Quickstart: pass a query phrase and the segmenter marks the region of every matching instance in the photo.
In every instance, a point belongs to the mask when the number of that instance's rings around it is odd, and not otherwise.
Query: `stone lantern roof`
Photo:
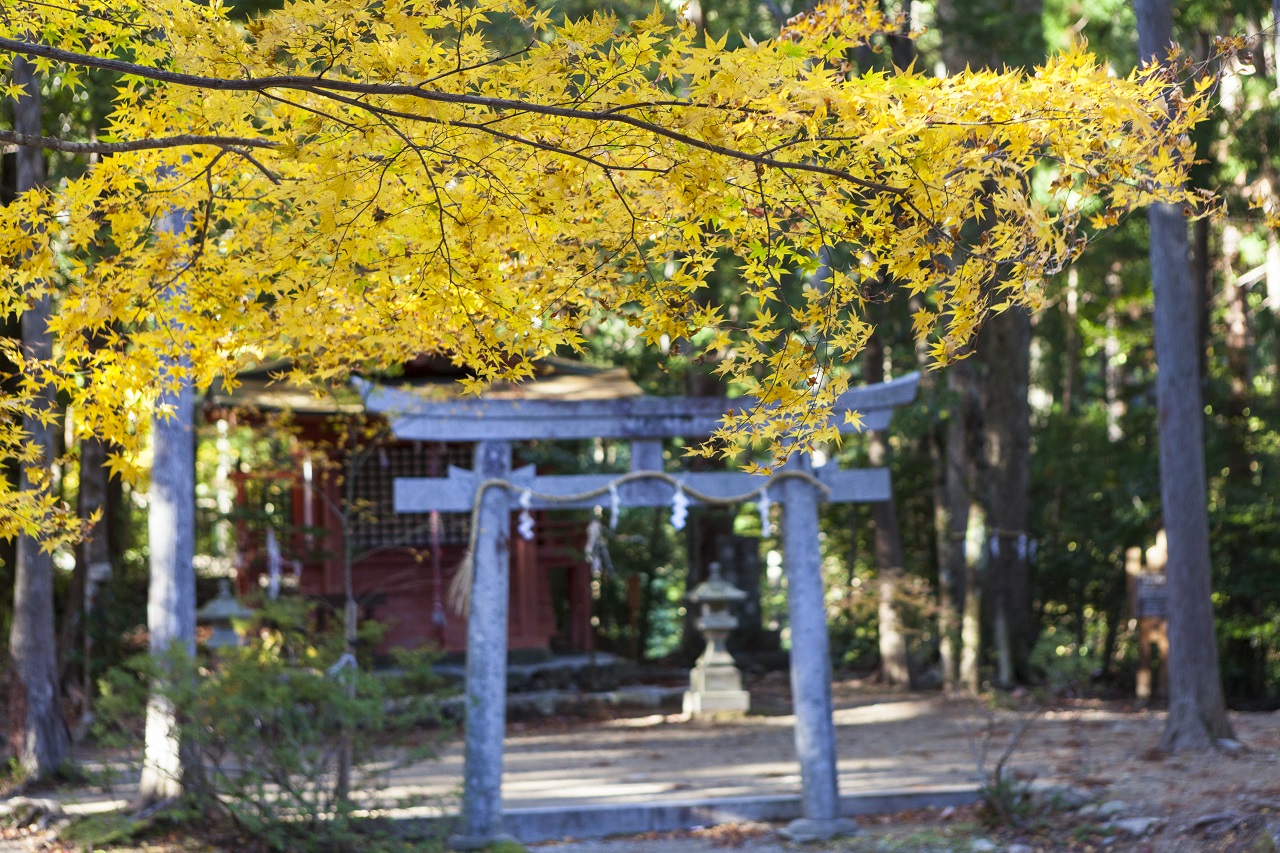
[[[689,601],[696,604],[705,604],[710,606],[736,604],[748,598],[748,593],[736,587],[721,576],[721,565],[717,562],[711,562],[708,568],[710,576],[691,591],[686,596]]]

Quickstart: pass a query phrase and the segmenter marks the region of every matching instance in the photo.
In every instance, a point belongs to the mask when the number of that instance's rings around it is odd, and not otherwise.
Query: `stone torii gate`
[[[479,849],[503,837],[501,787],[505,719],[511,513],[518,508],[589,508],[603,502],[598,497],[570,502],[553,498],[614,487],[618,506],[671,506],[677,490],[689,489],[716,499],[769,489],[769,501],[784,504],[782,530],[791,641],[790,665],[797,756],[802,778],[801,818],[788,827],[795,837],[820,838],[849,833],[854,827],[840,816],[830,662],[819,544],[818,502],[876,502],[891,499],[890,471],[884,468],[837,470],[834,466],[814,468],[807,454],[793,460],[777,480],[739,472],[684,472],[663,478],[662,438],[710,436],[727,412],[755,405],[753,398],[637,398],[575,401],[488,399],[431,401],[398,389],[365,385],[367,410],[388,416],[394,436],[403,440],[476,442],[474,470],[450,467],[446,478],[397,478],[394,490],[396,512],[475,512],[472,592],[466,651],[466,736],[462,831],[450,842],[458,850]],[[566,440],[589,438],[630,440],[632,475],[620,485],[614,475],[538,476],[531,465],[513,471],[511,442],[523,440]],[[847,410],[861,413],[864,429],[886,430],[895,407],[913,401],[919,376],[915,372],[890,382],[849,390],[837,400],[832,421],[843,432],[853,431],[842,416]],[[643,471],[655,472],[655,478],[633,477]]]

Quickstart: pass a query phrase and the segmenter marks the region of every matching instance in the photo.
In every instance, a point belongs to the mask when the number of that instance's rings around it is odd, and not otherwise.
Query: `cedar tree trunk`
[[[1168,544],[1169,711],[1162,746],[1171,751],[1213,747],[1218,739],[1232,737],[1220,681],[1212,602],[1203,433],[1203,410],[1197,346],[1200,308],[1189,262],[1186,219],[1178,207],[1158,203],[1148,209],[1153,286],[1162,505]],[[1172,42],[1172,14],[1168,0],[1134,0],[1141,58],[1162,60]]]
[[[989,602],[997,664],[997,683],[1004,688],[1028,677],[1027,657],[1033,638],[1028,560],[1029,547],[1030,447],[1030,408],[1029,404],[1031,319],[1027,310],[1016,306],[989,320],[976,345],[985,370],[982,386],[984,427],[985,503],[993,543],[984,591]]]
[[[28,776],[38,779],[54,774],[66,759],[69,743],[67,730],[61,713],[53,591],[53,559],[37,539],[27,536],[17,537],[13,619],[10,636],[9,727],[9,750]],[[13,129],[20,133],[39,135],[42,131],[42,107],[35,67],[20,57],[13,57],[12,82],[25,88],[25,94],[15,100]],[[52,337],[48,328],[53,303],[49,294],[37,298],[21,318],[21,334],[25,353],[39,360],[52,357]],[[58,420],[42,423],[38,417],[23,418],[23,426],[31,442],[39,449],[40,458],[32,465],[49,467],[56,453]],[[21,147],[16,154],[17,168],[16,190],[19,194],[42,185],[44,176],[41,150]],[[39,393],[38,406],[48,413],[57,406],[54,389],[45,386]],[[23,465],[19,477],[19,490],[48,487],[33,482],[30,466]]]
[[[901,580],[903,560],[901,539],[895,502],[891,496],[890,500],[871,504],[875,552],[878,572],[878,636],[882,680],[890,686],[911,686],[910,660],[897,603],[897,591]],[[883,338],[874,332],[868,342],[864,357],[866,383],[870,385],[885,382]],[[868,437],[869,463],[877,467],[888,467],[891,462],[891,452],[886,433],[872,430]]]
[[[153,457],[148,508],[148,531],[150,547],[150,573],[147,611],[151,653],[168,666],[175,655],[195,656],[196,606],[194,559],[195,517],[195,492],[194,397],[190,380],[185,377],[161,396],[157,405],[172,406],[172,416],[153,419]],[[194,775],[180,737],[179,721],[162,682],[154,685],[148,702],[140,799],[152,802],[179,796]],[[175,211],[159,226],[177,234],[184,228],[186,216]]]

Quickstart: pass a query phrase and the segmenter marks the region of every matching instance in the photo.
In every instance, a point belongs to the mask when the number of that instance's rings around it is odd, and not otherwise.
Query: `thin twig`
[[[38,148],[74,154],[103,155],[149,150],[207,145],[225,148],[235,147],[244,148],[274,149],[279,147],[279,143],[267,139],[211,135],[187,134],[117,142],[95,142],[65,140],[57,137],[38,136],[0,129],[0,142],[27,148]]]

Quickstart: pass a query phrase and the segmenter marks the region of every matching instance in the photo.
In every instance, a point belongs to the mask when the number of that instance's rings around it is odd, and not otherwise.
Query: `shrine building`
[[[347,461],[335,446],[343,419],[382,417],[365,411],[358,394],[318,396],[281,378],[290,365],[276,362],[239,375],[239,385],[230,393],[215,388],[206,399],[206,417],[264,428],[267,413],[289,411],[301,442],[288,469],[234,471],[237,514],[235,544],[236,588],[241,597],[269,586],[273,562],[285,589],[329,601],[338,612],[344,599],[342,519],[333,509],[345,505],[344,487],[333,474],[345,474]],[[449,605],[447,592],[463,559],[470,532],[470,511],[396,512],[392,500],[397,478],[446,477],[450,466],[471,469],[475,447],[471,442],[399,440],[390,435],[353,467],[353,497],[366,510],[349,525],[354,549],[353,584],[362,619],[377,619],[389,628],[382,648],[435,645],[451,653],[465,650],[467,617]],[[584,553],[587,523],[581,512],[568,519],[561,513],[536,510],[533,539],[512,536],[510,555],[509,648],[533,654],[589,652],[592,642],[591,570]],[[480,401],[546,401],[625,400],[643,393],[622,368],[598,369],[565,359],[549,358],[538,361],[535,376],[517,385],[498,384],[486,390]],[[457,396],[461,371],[444,359],[423,357],[405,365],[404,372],[390,382],[441,399]],[[514,450],[517,462],[524,462],[519,445]]]

